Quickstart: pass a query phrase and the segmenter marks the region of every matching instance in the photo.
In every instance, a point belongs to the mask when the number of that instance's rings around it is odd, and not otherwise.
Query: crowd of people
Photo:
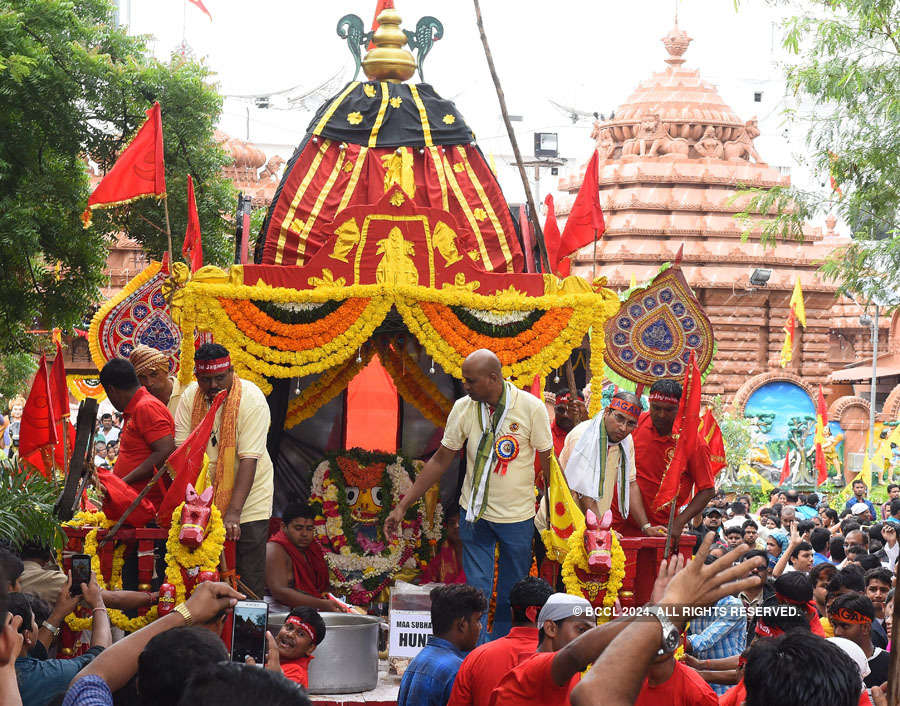
[[[900,488],[892,486],[890,501],[878,509],[868,500],[866,484],[853,484],[854,496],[837,512],[816,494],[776,488],[758,508],[747,494],[728,500],[716,492],[708,449],[701,440],[671,498],[658,497],[676,443],[673,428],[682,391],[677,382],[661,380],[649,389],[649,409],[632,393],[617,391],[599,414],[589,420],[586,399],[568,395],[551,398],[552,412],[537,398],[504,382],[496,355],[483,349],[468,356],[461,371],[466,395],[452,407],[439,448],[422,468],[409,493],[388,513],[383,532],[390,537],[409,508],[462,456],[465,462],[457,518],[440,555],[442,570],[426,570],[427,579],[443,582],[431,591],[432,638],[405,670],[399,688],[398,706],[546,704],[817,705],[885,704],[900,513]],[[305,703],[310,659],[327,632],[320,612],[345,609],[331,593],[328,565],[315,533],[316,508],[293,502],[281,510],[278,530],[271,534],[273,468],[265,447],[270,412],[260,388],[234,374],[226,349],[206,343],[195,352],[196,381],[184,387],[169,377],[166,357],[151,348],[137,347],[129,360],[113,359],[99,377],[121,420],[103,417],[94,446],[110,472],[140,491],[212,408],[215,416],[207,449],[209,480],[229,538],[235,541],[242,594],[223,583],[205,582],[172,613],[115,642],[106,609],[139,610],[157,602],[152,591],[101,591],[93,579],[76,590],[45,547],[0,548],[0,703],[87,705],[119,703]],[[663,562],[644,612],[598,622],[587,599],[564,593],[558,570],[534,564],[544,556],[535,530],[555,455],[580,509],[612,517],[612,529],[623,537],[693,537],[693,560],[678,554]],[[266,665],[230,663],[221,635],[228,610],[247,594],[289,609],[285,624],[268,641]],[[92,616],[90,647],[76,658],[62,659],[57,642],[61,624],[79,604]],[[158,503],[158,488],[147,496]]]

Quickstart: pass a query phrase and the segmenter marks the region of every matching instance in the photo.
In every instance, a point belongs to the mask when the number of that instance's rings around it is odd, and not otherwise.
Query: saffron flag
[[[187,226],[183,244],[182,253],[185,261],[189,263],[192,274],[203,266],[203,257],[202,242],[199,218],[196,205],[194,189],[192,178],[190,173],[187,177],[188,205],[188,211]]]
[[[53,407],[50,388],[49,373],[47,367],[46,356],[42,354],[20,422],[19,455],[40,470],[45,476],[49,477],[48,460],[41,457],[40,450],[48,451],[58,440],[53,415]]]
[[[566,257],[560,257],[561,236],[555,214],[555,206],[552,194],[548,194],[545,198],[545,203],[547,211],[543,232],[551,271],[562,278],[571,275],[571,261]]]
[[[801,285],[799,277],[797,277],[789,304],[796,317],[797,320],[805,329],[806,325],[806,320],[805,307]]]
[[[789,453],[789,447],[786,451],[786,455],[784,461],[778,485],[780,486],[784,484],[787,480],[791,474],[790,468]]]
[[[657,511],[661,510],[676,498],[682,475],[686,469],[688,461],[696,451],[699,439],[701,396],[701,374],[696,362],[695,353],[691,351],[689,363],[685,372],[682,394],[676,419],[673,428],[673,435],[677,439],[673,455],[665,471],[659,488],[653,502],[653,506]]]
[[[548,529],[541,531],[541,537],[545,547],[547,558],[562,563],[569,550],[568,546],[569,538],[576,530],[583,529],[585,525],[585,519],[583,513],[574,500],[569,489],[562,471],[554,454],[551,455],[550,486],[548,492],[549,508]]]
[[[816,409],[816,427],[814,439],[815,451],[815,465],[818,472],[817,481],[817,486],[823,484],[827,478],[827,467],[824,450],[825,435],[824,435],[825,425],[827,421],[827,412],[823,393],[821,385],[819,385]]]
[[[205,6],[202,0],[186,0],[202,11],[209,17],[210,21],[212,21],[212,17],[208,10]]]
[[[393,0],[378,0],[374,14],[371,32],[374,36],[375,31],[379,28],[380,24],[377,19],[383,10],[388,9],[393,9],[394,5]],[[374,42],[370,41],[368,48],[370,50],[374,48]]]
[[[780,356],[780,364],[783,369],[792,359],[792,354],[794,334],[796,322],[795,321],[795,313],[792,307],[788,319],[783,329],[785,332],[785,339]]]
[[[599,200],[598,152],[595,150],[587,166],[582,184],[577,195],[562,233],[558,257],[560,259],[573,253],[601,236],[605,230],[605,224],[602,210]]]
[[[713,477],[727,465],[724,442],[721,430],[711,410],[707,409],[700,423],[700,434],[708,445],[710,452],[710,464]]]
[[[81,216],[85,227],[90,227],[93,209],[107,208],[132,202],[140,198],[149,197],[161,198],[166,196],[163,137],[160,106],[156,101],[151,108],[146,111],[147,119],[89,198],[87,207]]]
[[[188,483],[197,485],[197,477],[203,465],[204,454],[209,440],[217,411],[227,397],[227,391],[221,391],[214,399],[209,410],[199,424],[167,459],[166,464],[169,469],[169,474],[173,481],[166,492],[157,512],[157,522],[160,527],[168,528],[171,524],[172,515],[176,507],[184,501]]]

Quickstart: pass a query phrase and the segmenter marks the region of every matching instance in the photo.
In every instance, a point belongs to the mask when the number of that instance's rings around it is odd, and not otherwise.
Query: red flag
[[[215,398],[209,410],[200,423],[188,436],[185,440],[168,458],[166,462],[173,480],[164,497],[157,513],[157,523],[162,527],[168,528],[171,524],[172,515],[176,507],[184,501],[187,484],[196,482],[198,474],[203,464],[203,458],[212,430],[214,420],[218,409],[227,397],[227,393],[223,390]]]
[[[689,458],[696,452],[699,438],[701,395],[701,374],[697,366],[694,352],[692,350],[685,374],[682,394],[676,419],[673,429],[673,435],[677,439],[673,456],[663,476],[660,486],[652,505],[658,510],[662,509],[671,501],[675,500]]]
[[[818,472],[817,481],[817,486],[823,484],[827,479],[827,465],[824,450],[824,443],[825,439],[824,432],[827,421],[827,410],[825,405],[825,401],[821,385],[819,385],[816,414],[816,428],[814,440],[815,448],[815,466]]]
[[[373,35],[380,25],[377,19],[381,12],[386,9],[393,9],[394,5],[393,0],[378,0],[374,14],[371,30]],[[372,50],[375,46],[373,41],[369,41],[368,50]]]
[[[187,226],[182,251],[183,257],[190,265],[191,273],[195,272],[203,266],[203,255],[201,233],[192,178],[190,173],[187,178],[188,202],[188,213]]]
[[[192,4],[198,8],[206,14],[212,22],[212,17],[208,10],[205,6],[202,0],[187,0]]]
[[[791,474],[789,462],[789,447],[787,450],[778,484],[780,486],[784,484],[787,480]]]
[[[56,356],[53,362],[50,374],[50,380],[49,384],[54,420],[58,422],[67,419],[70,415],[68,390],[66,382],[66,374],[64,364],[63,356],[60,343],[56,341]]]
[[[710,451],[710,465],[713,476],[717,475],[727,464],[724,443],[721,430],[711,411],[708,408],[701,421],[701,434],[708,446]]]
[[[53,408],[47,367],[46,356],[42,354],[23,413],[20,425],[19,450],[20,457],[27,460],[41,471],[45,476],[49,477],[49,472],[40,453],[41,449],[47,449],[58,441],[56,429],[53,418]]]
[[[605,230],[605,222],[599,199],[598,153],[596,149],[587,166],[584,178],[564,228],[558,253],[558,260],[575,252],[580,248],[592,242],[603,234]]]
[[[82,215],[82,220],[86,228],[90,225],[93,210],[97,208],[105,208],[128,203],[144,197],[163,198],[166,194],[162,123],[159,103],[155,102],[151,108],[146,111],[147,119],[89,198],[87,207]]]
[[[571,272],[571,261],[566,257],[560,257],[561,236],[555,214],[555,206],[552,194],[548,194],[544,200],[547,207],[547,213],[543,231],[551,271],[561,277],[569,276]]]

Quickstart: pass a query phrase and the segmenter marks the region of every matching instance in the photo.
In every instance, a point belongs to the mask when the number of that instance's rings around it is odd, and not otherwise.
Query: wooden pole
[[[596,280],[597,276],[597,249],[598,233],[596,228],[595,230],[592,260],[593,260],[592,277],[592,282]]]
[[[532,215],[534,229],[539,248],[539,252],[543,271],[551,274],[549,259],[543,233],[523,163],[515,134],[510,121],[503,91],[495,67],[483,24],[479,0],[473,0],[478,28],[488,65],[498,98],[503,119],[514,154],[528,205]]]
[[[169,212],[167,202],[167,197],[163,197],[164,210],[166,223],[166,232],[168,244],[169,263],[173,262],[173,251]]]

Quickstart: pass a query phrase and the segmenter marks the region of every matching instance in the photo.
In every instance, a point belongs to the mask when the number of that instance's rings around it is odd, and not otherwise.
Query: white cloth
[[[885,564],[886,568],[893,570],[896,565],[897,560],[900,555],[900,542],[896,542],[893,547],[886,543],[884,544],[883,549],[888,560]]]
[[[827,640],[837,646],[849,656],[857,666],[860,672],[861,681],[870,674],[871,670],[868,661],[862,648],[848,639],[839,637],[826,638]],[[876,652],[873,653],[873,657],[877,655],[880,648],[876,648]]]
[[[564,470],[564,474],[570,489],[583,495],[599,501],[598,492],[600,481],[600,426],[603,422],[603,414],[598,414],[593,418],[580,424],[585,426],[572,451]],[[625,459],[625,470],[626,480],[629,484],[636,479],[636,473],[633,441],[629,434],[618,445]],[[625,518],[629,514],[629,489],[625,488],[623,493],[625,506],[622,513]],[[619,463],[613,467],[607,466],[607,472],[619,474]],[[607,453],[616,444],[608,444]],[[613,497],[601,499],[610,503]],[[621,480],[617,475],[616,484]],[[602,513],[604,508],[600,507]],[[574,428],[570,435],[574,433]]]

